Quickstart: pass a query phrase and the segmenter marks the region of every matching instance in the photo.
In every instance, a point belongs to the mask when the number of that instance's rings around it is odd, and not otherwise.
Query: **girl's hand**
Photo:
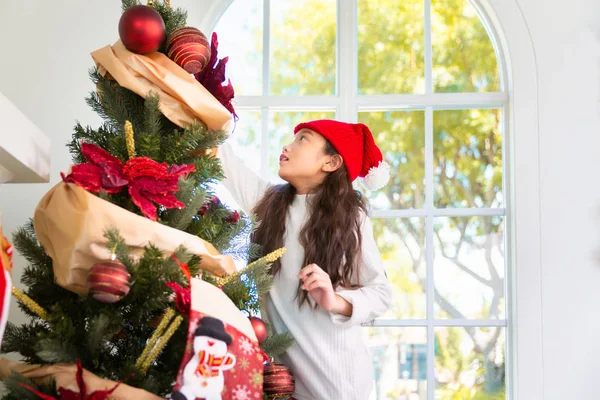
[[[329,275],[316,264],[310,264],[302,269],[297,277],[303,282],[301,289],[308,291],[310,296],[326,311],[334,312],[346,315],[351,315],[352,307],[345,299],[335,294]]]

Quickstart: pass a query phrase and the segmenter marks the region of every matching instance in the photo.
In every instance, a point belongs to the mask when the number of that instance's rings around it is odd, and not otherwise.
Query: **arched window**
[[[508,97],[504,64],[487,23],[476,4],[467,0],[234,0],[217,23],[220,56],[229,55],[228,72],[236,90],[236,109],[240,117],[231,140],[243,147],[248,164],[265,177],[274,180],[282,145],[291,140],[293,127],[301,121],[319,118],[335,118],[350,122],[362,121],[370,126],[392,170],[392,180],[384,190],[367,194],[371,202],[374,231],[396,296],[389,312],[364,330],[374,358],[375,399],[504,399],[506,395],[508,317],[506,272],[508,268],[507,214],[506,151]]]

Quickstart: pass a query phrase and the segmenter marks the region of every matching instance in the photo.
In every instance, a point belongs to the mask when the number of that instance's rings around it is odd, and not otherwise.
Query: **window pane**
[[[503,207],[502,178],[502,134],[500,128],[502,113],[500,109],[473,109],[469,110],[443,110],[434,112],[434,205],[439,208],[454,207]]]
[[[370,327],[363,330],[373,358],[374,377],[375,381],[374,390],[369,400],[426,400],[427,378],[427,351],[426,328],[392,328]]]
[[[424,111],[388,111],[386,112],[359,112],[359,121],[369,126],[386,160],[391,166],[391,179],[385,187],[377,191],[372,192],[364,191],[374,209],[399,209],[422,208],[425,200],[424,173],[425,168],[424,161],[425,136],[424,131]],[[363,189],[359,184],[359,189]]]
[[[218,35],[219,45],[218,49],[219,59],[229,55],[229,61],[227,65],[227,75],[231,80],[237,95],[262,95],[262,55],[263,47],[262,43],[263,27],[263,0],[245,0],[243,1],[234,1],[229,7],[215,28]]]
[[[424,0],[358,0],[358,94],[385,94],[424,93]]]
[[[433,85],[435,92],[491,92],[500,90],[500,83],[499,68],[495,51],[487,31],[475,9],[468,0],[432,0],[431,26],[432,30]]]
[[[334,95],[336,79],[336,0],[296,0],[292,1],[271,1],[271,32],[270,36],[271,44],[270,67],[270,95]]]
[[[288,112],[270,112],[269,117],[269,174],[271,180],[280,183],[284,181],[278,177],[279,163],[279,157],[282,151],[283,146],[292,142],[294,137],[293,132],[296,125],[302,122],[318,119],[331,119],[335,118],[335,111],[290,111]]]
[[[505,355],[506,351],[505,328],[497,327],[485,328],[463,327],[435,328],[435,370],[436,388],[435,399],[444,400],[464,399],[481,400],[502,400],[506,399],[505,388]]]
[[[425,242],[424,221],[420,218],[401,219],[397,218],[382,219],[373,217],[372,221],[374,233],[388,279],[392,284],[394,292],[392,304],[382,318],[387,319],[417,319],[426,318],[426,296],[424,292],[426,286]]]
[[[437,318],[470,319],[505,319],[504,282],[504,217],[446,217],[434,219],[434,242],[435,246],[434,273],[435,287],[437,291],[436,302],[436,314]]]

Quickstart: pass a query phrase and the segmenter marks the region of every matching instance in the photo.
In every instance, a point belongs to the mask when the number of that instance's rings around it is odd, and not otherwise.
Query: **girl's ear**
[[[340,168],[341,167],[343,163],[343,159],[342,158],[339,154],[336,154],[332,156],[328,156],[328,159],[323,166],[322,169],[325,172],[333,172]]]

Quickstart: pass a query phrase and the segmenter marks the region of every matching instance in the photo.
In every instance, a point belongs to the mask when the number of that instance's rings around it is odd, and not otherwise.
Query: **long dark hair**
[[[330,275],[334,290],[338,287],[350,288],[359,286],[359,270],[362,242],[360,211],[367,212],[366,201],[362,194],[354,189],[348,177],[346,167],[344,165],[327,175],[323,183],[308,196],[309,219],[301,231],[299,241],[304,249],[304,258],[302,266],[314,263]],[[297,191],[290,183],[271,187],[255,207],[253,211],[260,222],[259,226],[252,236],[251,241],[261,245],[263,255],[283,247],[287,214]],[[302,290],[299,282],[297,296],[300,306],[308,300],[308,292]],[[328,155],[339,154],[328,140],[324,151]],[[273,264],[271,271],[273,275],[278,274],[282,268],[279,260]]]

